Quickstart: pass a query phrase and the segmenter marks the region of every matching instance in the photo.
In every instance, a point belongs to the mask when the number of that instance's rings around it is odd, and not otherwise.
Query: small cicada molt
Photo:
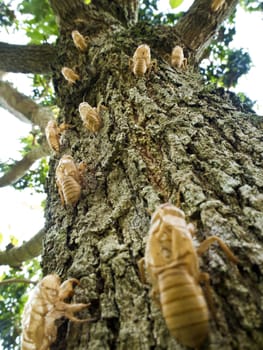
[[[151,55],[150,48],[147,44],[143,44],[139,46],[138,46],[134,53],[133,58],[130,58],[129,65],[131,70],[136,77],[142,77],[147,71],[147,69],[149,74],[150,72],[153,67],[155,71],[157,67],[157,63],[156,60],[151,60]]]
[[[46,135],[47,141],[50,147],[55,153],[59,153],[60,149],[60,137],[62,132],[67,129],[70,128],[70,125],[63,123],[58,126],[56,121],[54,120],[50,120],[47,125],[45,129],[45,133]]]
[[[185,69],[187,66],[187,60],[184,56],[183,50],[182,47],[181,47],[177,45],[177,46],[174,47],[171,54],[171,66],[177,68],[181,68]]]
[[[75,206],[79,200],[81,193],[82,178],[84,170],[86,169],[83,162],[78,165],[76,165],[72,156],[68,155],[63,155],[59,162],[59,163],[56,169],[56,182],[58,189],[59,194],[63,205],[68,205]]]
[[[83,125],[90,131],[94,133],[98,131],[102,126],[102,119],[100,115],[100,106],[96,107],[92,107],[86,102],[81,102],[79,106],[79,110],[80,116],[83,122]]]
[[[73,30],[71,34],[75,47],[81,51],[85,51],[87,48],[87,43],[85,37],[76,30]]]
[[[67,67],[63,67],[61,70],[61,72],[64,77],[69,83],[69,84],[73,84],[76,83],[77,80],[80,80],[80,76],[72,69]]]

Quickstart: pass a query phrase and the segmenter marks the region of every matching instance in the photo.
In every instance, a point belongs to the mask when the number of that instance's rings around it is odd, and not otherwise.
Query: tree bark
[[[1,177],[0,178],[0,188],[3,187],[8,186],[14,183],[20,179],[30,168],[37,160],[47,156],[50,154],[50,149],[45,139],[42,143],[40,146],[34,148],[30,151],[20,160],[14,163],[8,171]]]
[[[204,52],[211,42],[214,36],[224,20],[226,20],[233,12],[239,0],[222,1],[223,5],[214,12],[212,4],[215,2],[219,3],[221,1],[201,0],[197,0],[193,4],[184,16],[180,18],[175,28],[177,33],[180,34],[183,44],[189,51],[189,57],[192,63],[200,63]]]
[[[56,272],[64,279],[71,277],[79,278],[82,286],[76,290],[76,301],[91,303],[90,308],[82,313],[83,318],[90,317],[97,319],[91,324],[68,324],[64,322],[59,329],[57,341],[51,349],[119,349],[139,350],[158,349],[186,349],[170,335],[159,309],[149,295],[149,287],[141,284],[136,262],[145,254],[145,239],[149,228],[150,214],[158,204],[169,202],[177,205],[178,198],[189,222],[193,222],[197,228],[197,238],[199,242],[213,235],[220,237],[228,244],[241,262],[235,267],[217,247],[211,247],[201,260],[201,269],[210,274],[217,319],[211,319],[209,336],[201,349],[244,349],[260,350],[263,344],[262,294],[263,249],[262,244],[262,153],[262,124],[259,117],[247,110],[233,94],[203,84],[201,77],[190,67],[186,70],[174,70],[163,58],[162,51],[172,45],[170,39],[173,34],[167,29],[156,30],[144,24],[125,30],[105,32],[93,38],[85,54],[78,52],[71,40],[71,28],[63,28],[57,47],[60,54],[55,63],[54,79],[58,104],[61,109],[59,120],[75,126],[67,132],[62,152],[73,156],[76,162],[85,161],[87,165],[80,201],[76,207],[62,207],[55,182],[55,170],[59,160],[51,156],[49,176],[47,182],[48,197],[45,213],[48,228],[45,236],[42,263],[44,274]],[[158,71],[136,79],[129,69],[129,60],[138,44],[150,43],[154,59],[158,60]],[[84,100],[94,107],[99,103],[107,108],[100,109],[104,127],[94,135],[84,128],[78,112],[78,106]],[[74,85],[69,85],[60,73],[62,66],[76,67],[80,78]],[[95,73],[91,76],[86,69],[92,64]]]
[[[0,70],[5,71],[3,72],[26,73],[43,74],[51,72],[52,63],[54,58],[56,54],[54,46],[49,44],[37,45],[13,45],[2,42],[0,42]]]
[[[54,119],[53,113],[50,108],[46,108],[42,107],[33,101],[32,99],[16,90],[9,82],[3,81],[0,80],[0,104],[18,119],[23,122],[29,123],[39,127],[43,133],[49,120]]]
[[[41,254],[42,246],[42,242],[45,231],[44,229],[41,229],[36,235],[19,247],[17,247],[1,252],[0,250],[0,265],[7,265],[15,267],[15,266],[20,267],[23,262],[27,260],[29,260],[40,255]]]

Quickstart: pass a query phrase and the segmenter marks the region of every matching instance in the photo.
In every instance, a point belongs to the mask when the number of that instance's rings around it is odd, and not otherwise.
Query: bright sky
[[[43,213],[40,207],[40,203],[45,196],[34,193],[33,196],[30,190],[21,192],[17,191],[10,187],[0,189],[0,210],[1,214],[0,225],[0,233],[4,233],[6,239],[5,244],[8,244],[8,235],[13,235],[20,238],[20,242],[27,240],[40,230],[44,224]],[[257,13],[251,14],[246,13],[239,7],[234,47],[248,49],[252,59],[253,67],[248,74],[240,80],[236,91],[243,92],[253,100],[258,100],[256,109],[258,114],[263,115],[263,100],[262,95],[261,80],[263,76],[263,51],[258,42],[259,34],[263,32],[263,25],[262,14]],[[30,125],[22,123],[4,110],[0,108],[1,117],[0,140],[0,161],[4,161],[13,157],[19,160],[19,138],[27,136],[30,130]],[[31,95],[30,80],[24,74],[9,74],[7,79],[12,81],[17,88],[25,94]],[[12,35],[2,31],[0,34],[0,41],[2,41],[19,44],[27,44],[27,38],[21,35],[16,34]],[[176,11],[183,11],[187,9],[192,2],[191,0],[184,0],[183,4]],[[161,1],[161,10],[170,10],[168,1]]]

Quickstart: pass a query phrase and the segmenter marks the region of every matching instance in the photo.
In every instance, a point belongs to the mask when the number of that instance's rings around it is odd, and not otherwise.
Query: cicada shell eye
[[[63,67],[61,70],[61,72],[64,77],[70,84],[74,84],[77,80],[80,80],[80,76],[70,68],[66,67]]]

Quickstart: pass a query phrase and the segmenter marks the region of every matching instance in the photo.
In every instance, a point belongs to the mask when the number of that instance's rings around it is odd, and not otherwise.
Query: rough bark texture
[[[176,26],[176,32],[181,36],[185,47],[192,52],[191,58],[192,62],[200,62],[200,61],[205,50],[208,46],[222,23],[226,19],[232,14],[239,0],[232,0],[222,1],[223,5],[216,11],[211,10],[213,1],[209,0],[200,0],[193,3],[193,4],[184,16],[180,18]]]
[[[78,23],[85,23],[86,27],[91,28],[93,33],[97,31],[103,26],[106,28],[114,24],[114,25],[122,23],[122,25],[127,26],[137,22],[138,6],[138,0],[96,0],[91,2],[89,6],[85,6],[81,0],[76,0],[74,1],[68,0],[61,2],[57,0],[49,0],[54,13],[58,16],[61,28],[67,27],[74,23],[75,25]],[[94,27],[94,22],[97,25]]]
[[[33,101],[32,99],[16,90],[9,82],[5,81],[0,81],[0,105],[9,111],[10,113],[23,122],[29,123],[39,127],[43,133],[49,120],[54,118],[53,114],[50,108],[46,108],[42,107]]]
[[[39,45],[11,45],[0,41],[0,70],[5,72],[24,73],[30,73],[41,74],[50,73],[53,60],[56,54],[55,49],[52,45],[47,44]]]
[[[167,31],[160,28],[155,32],[148,26],[139,25],[128,30],[122,29],[95,37],[84,54],[78,52],[71,40],[71,27],[63,31],[57,44],[59,55],[55,64],[54,81],[58,104],[61,109],[59,121],[71,124],[75,127],[66,131],[62,140],[62,154],[72,154],[76,162],[84,160],[87,164],[81,198],[76,208],[62,208],[55,182],[55,170],[60,157],[51,157],[49,176],[47,180],[48,200],[45,214],[47,223],[42,265],[44,273],[56,272],[64,279],[71,277],[80,278],[81,288],[76,289],[75,301],[92,303],[89,309],[80,316],[97,318],[94,323],[79,325],[62,323],[54,349],[134,350],[163,349],[185,349],[170,336],[160,312],[149,296],[149,287],[141,284],[138,273],[137,262],[144,254],[145,240],[149,226],[150,214],[158,204],[168,202],[176,204],[179,193],[181,206],[190,222],[194,222],[198,230],[197,242],[212,235],[220,236],[231,248],[240,260],[239,266],[233,266],[215,245],[201,260],[202,270],[210,273],[214,304],[216,309],[216,319],[211,321],[210,335],[202,349],[218,350],[243,349],[262,350],[262,284],[263,262],[262,235],[263,220],[262,211],[263,196],[262,155],[262,123],[259,117],[246,110],[233,94],[205,86],[200,77],[190,67],[185,71],[174,70],[163,58],[162,51],[171,45]],[[151,44],[153,57],[158,60],[158,72],[137,80],[130,72],[128,62],[136,47],[143,42]],[[84,128],[78,113],[78,106],[83,100],[94,106],[101,102],[106,108],[101,111],[104,127],[96,134],[92,134]],[[62,66],[75,67],[82,80],[73,85],[67,84],[60,72]],[[77,28],[85,35],[85,26],[82,22]]]

